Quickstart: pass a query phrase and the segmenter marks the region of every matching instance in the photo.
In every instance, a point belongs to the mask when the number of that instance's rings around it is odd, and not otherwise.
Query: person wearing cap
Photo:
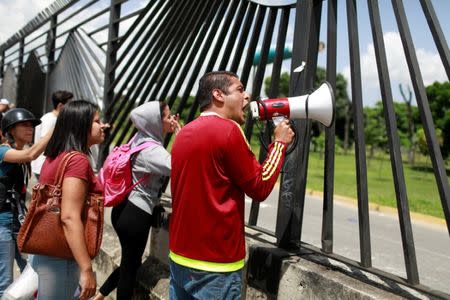
[[[3,98],[1,99],[0,100],[0,112],[4,115],[10,108],[10,101],[4,98]]]
[[[63,90],[58,90],[52,94],[52,98],[53,110],[45,114],[41,118],[41,123],[35,129],[34,141],[36,142],[44,136],[50,129],[54,127],[59,113],[66,103],[67,103],[73,99],[73,95],[71,92]],[[32,172],[38,180],[42,166],[46,158],[42,153],[37,159],[31,162],[31,168]]]
[[[26,189],[30,172],[28,165],[29,162],[37,158],[44,150],[51,136],[52,130],[40,140],[30,147],[24,147],[32,142],[33,138],[34,127],[42,122],[29,111],[22,108],[14,108],[5,113],[1,121],[1,126],[5,142],[0,145],[0,299],[5,290],[13,282],[13,264],[15,256],[22,271],[27,262],[21,257],[16,244],[16,237],[20,226],[20,222],[24,217],[23,212]]]

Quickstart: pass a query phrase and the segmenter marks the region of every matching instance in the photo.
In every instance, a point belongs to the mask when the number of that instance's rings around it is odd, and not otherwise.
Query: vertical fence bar
[[[180,75],[180,71],[184,63],[188,60],[189,54],[196,53],[197,47],[194,46],[196,39],[199,35],[202,30],[202,24],[205,29],[204,23],[211,15],[211,9],[215,9],[217,5],[217,0],[210,4],[207,8],[206,5],[201,13],[201,17],[196,20],[195,25],[191,27],[191,33],[187,39],[183,42],[184,46],[177,56],[176,63],[174,63],[172,67],[166,69],[168,72],[170,68],[170,76],[163,76],[163,78],[167,78],[165,81],[164,86],[160,88],[157,97],[156,95],[154,99],[165,100],[168,94],[170,89],[174,87],[175,80],[178,74],[181,80],[185,80],[185,75]],[[167,146],[166,142],[168,143],[172,134],[166,134],[165,145]],[[172,103],[169,105],[171,108]]]
[[[269,16],[266,23],[266,27],[261,47],[261,52],[260,59],[258,63],[257,68],[252,81],[252,87],[251,98],[255,99],[255,98],[259,97],[261,88],[264,80],[264,76],[271,43],[272,37],[277,15],[276,9],[271,8],[269,12]],[[246,122],[244,131],[247,139],[250,142],[252,135],[253,123],[253,118],[248,117],[250,118],[246,118]]]
[[[369,0],[368,5],[375,51],[379,79],[382,97],[390,154],[392,172],[396,194],[398,211],[403,247],[406,271],[408,280],[411,284],[418,284],[419,280],[411,222],[405,181],[401,154],[399,137],[397,131],[397,125],[394,107],[387,62],[379,9],[377,0]]]
[[[287,29],[289,24],[289,20],[290,8],[284,8],[281,13],[281,18],[278,32],[276,48],[276,52],[273,64],[270,89],[268,97],[272,98],[278,96],[278,88],[281,70],[282,62],[284,58],[284,50],[286,38]],[[257,226],[257,221],[259,213],[260,203],[252,200],[249,218],[249,225]],[[268,122],[263,130],[263,138],[267,144],[270,140],[270,137],[272,133],[271,127]],[[267,153],[261,145],[259,155],[259,162],[262,163],[266,159]]]
[[[178,79],[173,89],[168,101],[169,106],[171,107],[175,101],[179,91],[180,90],[188,72],[194,61],[197,51],[196,49],[199,49],[203,41],[202,36],[203,38],[206,34],[209,28],[205,25],[209,24],[213,21],[215,14],[219,7],[218,1],[215,1],[210,10],[208,15],[204,21],[206,23],[202,27],[192,47],[192,50],[187,58],[181,71]],[[180,102],[177,108],[177,113],[181,113],[184,107],[185,102]]]
[[[450,189],[446,172],[445,165],[439,146],[437,139],[436,132],[428,100],[413,43],[402,1],[398,0],[392,0],[392,2],[406,58],[408,67],[420,114],[421,119],[424,129],[428,147],[428,151],[430,155],[444,213],[446,220],[447,229],[450,235]]]
[[[182,111],[185,107],[191,91],[195,83],[203,63],[202,57],[206,57],[209,49],[205,46],[203,46],[197,59],[194,67],[190,77],[182,95],[180,102],[177,108],[177,112],[181,115]],[[204,45],[211,45],[213,41],[219,27],[221,19],[223,18],[227,9],[227,4],[223,1],[218,1],[221,3],[217,9],[213,19],[208,25],[210,25],[207,31],[206,35],[204,35],[204,39],[201,39]],[[187,118],[185,121],[189,121],[191,115],[195,113],[192,107]],[[174,97],[177,91],[174,91],[172,97]]]
[[[54,67],[55,63],[55,50],[57,31],[57,19],[58,17],[55,13],[50,19],[50,29],[47,34],[46,48],[47,60],[47,69],[45,81],[45,89],[43,103],[43,107],[42,114],[50,110],[48,106],[49,92],[50,94],[49,87],[49,78]]]
[[[228,6],[226,9],[226,14],[223,20],[223,25],[219,34],[216,39],[214,46],[212,50],[211,56],[205,68],[205,72],[209,72],[212,71],[220,52],[222,48],[222,44],[225,40],[226,35],[227,37],[229,27],[235,15],[236,9],[239,1],[235,1],[227,2]],[[195,97],[194,101],[188,115],[186,122],[189,122],[193,120],[197,111],[199,105],[198,98],[199,97]],[[229,44],[232,41],[228,41]]]
[[[264,79],[265,70],[267,65],[267,61],[270,49],[272,37],[275,25],[277,14],[277,9],[271,8],[269,13],[269,17],[266,24],[266,28],[261,49],[260,60],[258,64],[256,73],[253,81],[251,97],[254,99],[260,95],[260,93]],[[249,225],[256,225],[258,216],[259,208],[259,203],[252,200],[249,219]],[[246,120],[245,134],[249,143],[252,135],[253,119],[249,117]]]
[[[168,35],[172,38],[166,40],[160,47],[165,50],[161,52],[161,57],[157,57],[148,69],[148,71],[145,76],[145,90],[138,89],[129,103],[134,103],[139,99],[136,105],[140,105],[147,101],[157,100],[155,95],[153,93],[149,96],[151,91],[157,92],[160,87],[158,87],[158,81],[166,77],[164,67],[169,64],[176,58],[175,54],[179,53],[180,49],[183,45],[187,35],[191,32],[185,30],[188,28],[192,29],[190,24],[196,19],[183,17],[178,20],[179,26],[172,27],[172,32]],[[190,7],[186,6],[183,10],[183,14],[190,15],[196,15],[201,6],[191,5]],[[123,140],[129,129],[132,125],[131,120],[128,120],[126,125],[123,130],[119,140]]]
[[[266,11],[266,7],[262,6],[263,5],[258,5],[256,18],[254,23],[251,37],[247,48],[247,52],[246,56],[240,77],[240,79],[244,86],[247,86],[248,80],[252,66],[255,53],[259,38]]]
[[[21,38],[19,42],[19,47],[18,64],[18,78],[20,78],[22,71],[24,67],[24,38]]]
[[[249,2],[247,1],[240,1],[239,7],[236,16],[235,21],[231,30],[230,37],[229,35],[229,40],[231,40],[235,41],[239,32],[239,31],[242,26],[242,20],[244,17],[246,10],[247,6],[248,8]],[[225,70],[234,45],[233,43],[228,43],[225,49],[221,62],[219,66],[219,70]]]
[[[277,215],[276,231],[277,245],[282,248],[299,247],[301,239],[302,223],[306,186],[310,136],[310,120],[298,120],[294,121],[299,140],[298,144],[294,151],[286,157],[284,164],[284,171],[281,181],[278,210]],[[322,7],[322,1],[297,1],[293,49],[291,70],[290,87],[289,96],[305,94],[313,85],[317,65],[317,61]],[[294,69],[302,63],[302,61],[306,61],[306,66],[305,71],[299,74],[294,72]]]
[[[117,39],[119,35],[119,30],[120,22],[117,21],[120,19],[121,9],[122,0],[111,0],[110,5],[110,11],[108,33],[108,39],[106,55],[105,71],[104,84],[104,92],[103,99],[105,110],[105,114],[104,118],[106,122],[111,122],[111,117],[110,108],[113,102],[114,96],[114,90],[110,88],[111,83],[114,82],[115,75],[115,71],[113,69],[114,64],[116,63],[117,53],[115,49],[118,45]],[[108,144],[101,145],[99,156],[99,165],[101,165],[108,154],[109,150]],[[107,138],[105,136],[105,141]]]
[[[321,240],[322,250],[326,253],[333,253],[333,204],[334,182],[335,144],[335,121],[333,121],[332,126],[325,129],[325,156],[324,179],[323,213]],[[327,61],[326,78],[333,88],[334,95],[336,95],[336,75],[337,39],[336,35],[337,29],[337,0],[328,0],[327,33]]]
[[[230,67],[230,71],[233,72],[237,73],[238,68],[240,63],[242,53],[244,49],[253,20],[254,15],[256,11],[257,5],[252,2],[250,2],[249,6],[246,12],[245,21],[244,19],[244,24],[242,27],[241,32],[233,60]]]
[[[196,18],[183,20],[184,24],[179,25],[184,29],[177,32],[177,36],[173,38],[168,47],[171,51],[167,51],[155,69],[153,76],[152,76],[148,91],[151,95],[147,97],[147,89],[144,93],[144,98],[151,100],[157,100],[157,94],[162,88],[163,83],[166,81],[168,72],[173,68],[184,46],[186,46],[187,42],[191,36],[195,36],[195,31],[197,27],[197,22]],[[204,20],[206,10],[205,9],[206,6],[194,6],[191,8],[195,11],[190,15],[196,15],[200,20]]]
[[[422,7],[436,45],[444,66],[448,78],[450,81],[450,53],[448,45],[438,20],[434,9],[432,4],[430,0],[420,0]]]
[[[136,50],[130,55],[130,60],[122,65],[122,69],[119,75],[115,79],[109,88],[112,92],[114,86],[117,85],[134,61],[138,61],[142,63],[136,63],[128,75],[123,81],[120,89],[114,96],[113,101],[109,110],[112,114],[111,118],[111,122],[116,122],[122,112],[126,110],[127,102],[139,83],[145,79],[144,73],[146,72],[147,68],[153,60],[158,49],[156,45],[160,45],[164,38],[170,28],[169,25],[171,20],[178,15],[180,7],[177,6],[181,3],[179,1],[171,7],[162,19],[159,27],[157,27],[156,23],[152,24],[147,33],[142,39],[142,41],[136,46]],[[111,143],[111,137],[104,142],[105,145]],[[114,130],[112,138],[117,134],[118,130]],[[144,45],[147,40],[149,41],[144,50]],[[118,67],[118,62],[115,63],[114,68]],[[144,22],[143,26],[147,26],[149,24]],[[112,107],[116,108],[114,112],[112,112]],[[115,105],[120,101],[118,107]],[[140,51],[142,55],[138,55]],[[128,86],[130,82],[132,86]],[[126,93],[124,91],[128,89]]]
[[[347,10],[348,34],[350,54],[351,82],[353,109],[353,114],[355,130],[355,145],[356,167],[357,182],[358,210],[359,229],[361,264],[365,267],[371,267],[371,246],[370,235],[369,212],[368,200],[367,173],[364,132],[362,93],[361,78],[360,61],[359,44],[356,3],[356,0],[347,0]]]
[[[163,27],[170,15],[166,13],[164,16],[159,15],[160,21],[159,23],[155,22],[149,27],[150,23],[155,17],[159,11],[160,8],[162,10],[167,7],[163,7],[159,6],[152,11],[147,19],[143,20],[144,24],[141,25],[141,29],[146,29],[147,31],[143,37],[141,30],[138,31],[128,46],[120,55],[112,68],[115,70],[121,65],[122,69],[110,86],[110,89],[114,89],[121,80],[126,72],[127,72],[132,62],[136,60],[140,61],[144,60],[145,54],[150,52],[149,50],[154,46],[150,41],[158,36],[161,32],[156,30],[158,25]],[[131,73],[135,74],[139,65],[135,65]],[[128,30],[133,31],[139,24],[134,24]],[[127,57],[132,58],[122,64],[123,60]],[[123,90],[122,90],[116,94],[122,95]],[[128,76],[127,80],[131,80],[132,76]],[[146,52],[141,50],[146,47]],[[115,102],[117,99],[117,95],[114,100]],[[142,52],[138,58],[139,52]],[[128,85],[127,81],[124,85]],[[118,45],[121,47],[122,43]],[[164,4],[167,5],[168,1]]]
[[[227,36],[229,27],[235,15],[237,6],[239,1],[240,0],[230,1],[225,18],[223,22],[223,26],[216,41],[212,52],[211,57],[206,66],[205,72],[209,72],[212,71],[217,59],[222,47],[222,44],[226,37]],[[199,104],[196,97],[194,101],[190,110],[187,119],[187,123],[193,120],[197,111]]]
[[[136,27],[143,23],[132,39],[124,50],[120,54],[116,59],[116,61],[113,67],[113,70],[116,70],[127,56],[133,48],[134,53],[138,52],[148,41],[149,36],[153,33],[152,29],[157,23],[153,23],[152,27],[148,28],[148,26],[155,17],[164,7],[165,6],[161,6],[164,1],[158,1],[154,8],[149,14],[145,20],[144,17],[150,10],[151,5],[149,3],[146,7],[142,12],[140,12],[139,16],[133,23],[129,28],[124,36],[120,41],[115,49],[113,49],[114,53],[118,51],[125,43],[128,38],[133,32]],[[122,72],[115,78],[114,82],[110,84],[110,89],[115,87],[122,75],[126,71],[122,70]],[[146,34],[143,36],[144,30],[147,30]],[[162,23],[163,21],[161,18],[160,20]],[[139,41],[138,45],[135,44]],[[167,1],[166,3],[163,5],[167,5]]]
[[[5,58],[5,51],[4,49],[1,53],[0,70],[0,78],[3,79],[4,75]]]
[[[155,54],[149,56],[150,62],[149,64],[145,64],[145,72],[144,77],[137,79],[141,81],[138,88],[134,90],[127,103],[125,111],[120,118],[118,123],[121,124],[127,122],[118,139],[118,143],[121,143],[129,132],[129,130],[132,124],[129,118],[129,114],[135,105],[140,105],[145,102],[145,98],[149,90],[154,81],[154,77],[152,75],[160,62],[166,59],[173,40],[179,38],[180,26],[174,26],[174,21],[178,24],[183,24],[195,5],[188,1],[180,1],[181,6],[179,11],[180,15],[178,17],[172,16],[173,21],[170,26],[167,27],[169,30],[166,35],[162,35],[162,41],[155,50]]]

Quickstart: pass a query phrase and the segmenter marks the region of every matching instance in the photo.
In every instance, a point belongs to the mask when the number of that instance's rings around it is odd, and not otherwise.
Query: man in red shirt
[[[266,160],[261,165],[256,159],[240,127],[245,121],[245,110],[250,98],[236,74],[224,71],[206,73],[200,80],[199,85],[198,99],[202,113],[197,119],[184,126],[177,136],[172,148],[172,171],[171,175],[172,213],[170,224],[170,299],[240,299],[242,270],[245,257],[244,200],[245,194],[257,201],[265,200],[273,188],[277,180],[283,161],[287,145],[292,142],[294,134],[287,121],[281,122],[274,130],[274,141],[270,146]]]

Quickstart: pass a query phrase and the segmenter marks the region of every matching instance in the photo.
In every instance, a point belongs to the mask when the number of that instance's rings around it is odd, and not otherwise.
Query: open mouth
[[[249,110],[249,104],[246,104],[242,109],[244,117],[246,116]]]

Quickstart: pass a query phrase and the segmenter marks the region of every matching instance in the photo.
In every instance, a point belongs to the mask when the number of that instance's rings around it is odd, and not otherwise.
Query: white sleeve
[[[50,129],[53,128],[56,122],[56,118],[51,118],[53,119],[48,119],[42,122],[41,125],[40,133],[40,137],[42,137],[46,134],[47,134]]]

